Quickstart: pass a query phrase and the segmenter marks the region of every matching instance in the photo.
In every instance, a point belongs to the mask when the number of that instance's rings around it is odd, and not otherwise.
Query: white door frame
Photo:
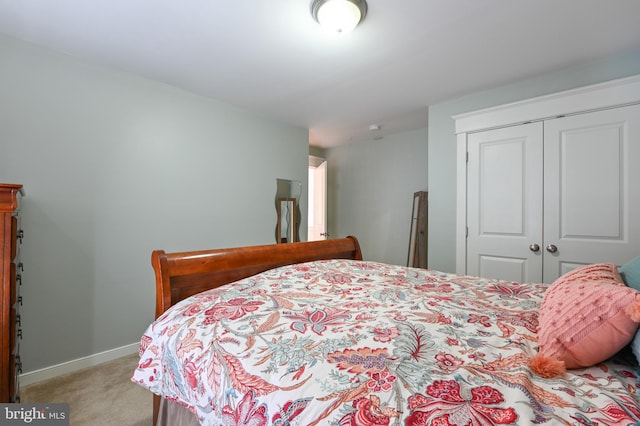
[[[327,239],[327,161],[314,156],[315,161],[312,163],[310,160],[309,168],[310,172],[309,181],[310,188],[309,195],[310,204],[309,208],[308,229],[308,241],[314,241]]]

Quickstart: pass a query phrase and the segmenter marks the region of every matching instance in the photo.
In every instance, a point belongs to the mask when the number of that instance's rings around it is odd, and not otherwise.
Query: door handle
[[[557,252],[557,248],[556,246],[552,244],[548,244],[546,247],[546,249],[549,253],[553,253]]]
[[[532,244],[530,244],[529,249],[533,252],[538,252],[540,250],[540,246],[538,244],[534,243]]]

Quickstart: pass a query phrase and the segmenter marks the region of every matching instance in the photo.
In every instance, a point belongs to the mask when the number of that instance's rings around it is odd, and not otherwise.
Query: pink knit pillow
[[[545,294],[539,315],[539,326],[538,333],[539,353],[531,361],[531,367],[536,374],[545,377],[555,377],[563,374],[566,368],[570,369],[591,366],[608,359],[630,342],[638,328],[640,320],[640,292],[626,286],[622,280],[616,266],[612,264],[593,264],[573,270],[559,278],[551,285]]]

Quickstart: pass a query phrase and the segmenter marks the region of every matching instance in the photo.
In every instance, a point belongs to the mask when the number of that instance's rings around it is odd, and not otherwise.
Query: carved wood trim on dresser
[[[18,378],[21,368],[19,353],[19,343],[21,336],[19,307],[23,303],[19,292],[21,281],[22,264],[20,256],[20,250],[23,234],[20,224],[19,212],[20,208],[20,200],[24,193],[22,185],[16,184],[0,184],[0,325],[0,403],[20,402]]]

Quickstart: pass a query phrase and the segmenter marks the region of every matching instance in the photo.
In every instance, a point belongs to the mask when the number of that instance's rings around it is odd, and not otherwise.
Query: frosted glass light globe
[[[361,14],[360,10],[353,2],[346,0],[329,0],[322,5],[317,12],[317,19],[321,26],[331,32],[344,33],[352,31],[358,24],[361,18]]]

